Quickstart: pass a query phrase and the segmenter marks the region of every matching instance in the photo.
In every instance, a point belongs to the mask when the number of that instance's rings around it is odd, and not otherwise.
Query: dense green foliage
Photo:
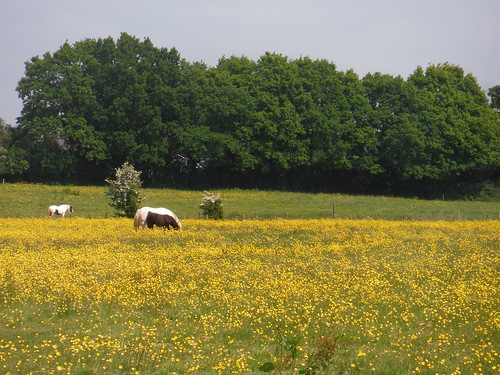
[[[244,57],[222,57],[216,67],[184,61],[175,49],[155,48],[149,39],[141,41],[125,33],[118,39],[89,39],[70,45],[66,42],[56,53],[32,58],[26,65],[26,71],[18,86],[18,93],[25,103],[19,125],[13,134],[10,152],[17,169],[10,171],[32,181],[101,182],[127,160],[141,172],[146,185],[188,186],[192,188],[228,187],[232,186],[327,191],[402,193],[421,195],[432,192],[441,194],[449,186],[493,180],[500,167],[500,122],[498,112],[494,109],[472,75],[464,73],[462,68],[448,64],[417,68],[407,80],[378,73],[360,79],[354,71],[339,72],[333,63],[304,57],[293,61],[279,54],[265,53],[257,62]]]

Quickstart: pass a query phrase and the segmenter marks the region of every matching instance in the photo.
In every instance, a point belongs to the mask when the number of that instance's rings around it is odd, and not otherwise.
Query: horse
[[[48,211],[48,216],[51,217],[54,215],[59,215],[63,217],[64,217],[66,212],[68,211],[71,213],[73,213],[73,209],[71,205],[66,204],[58,206],[54,205],[49,206]]]
[[[182,225],[180,221],[176,215],[169,209],[160,207],[161,208],[142,207],[136,211],[134,218],[134,227],[136,230],[141,226],[143,230],[146,226],[146,218],[149,212],[156,213],[162,215],[167,215],[172,217],[175,221],[179,229],[182,229]]]
[[[146,217],[146,223],[148,228],[153,229],[154,225],[165,228],[163,229],[166,230],[170,230],[170,226],[177,230],[179,229],[179,226],[176,220],[172,216],[159,214],[149,211]]]

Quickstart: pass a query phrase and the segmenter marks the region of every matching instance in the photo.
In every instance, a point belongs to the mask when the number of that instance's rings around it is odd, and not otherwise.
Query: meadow
[[[66,218],[0,218],[0,374],[243,374],[258,373],[291,374],[498,374],[499,314],[498,259],[500,221],[415,221],[327,219],[256,219],[216,221],[191,218],[183,219],[183,231],[133,230],[131,219],[74,217]]]
[[[221,191],[227,220],[215,221],[198,217],[202,192],[165,189],[143,189],[147,205],[169,207],[180,216],[185,229],[181,231],[133,230],[132,219],[114,218],[104,194],[106,188],[17,184],[1,184],[0,195],[0,374],[265,374],[497,374],[499,370],[499,269],[500,227],[498,202],[436,201],[380,197],[229,190]],[[51,204],[71,203],[76,212],[65,218],[47,218],[47,206]],[[335,203],[336,219],[332,218]]]
[[[331,194],[321,193],[313,194],[290,192],[230,189],[213,191],[221,195],[225,218],[229,220],[289,218],[309,219],[332,218],[335,204],[335,217],[341,219],[363,219],[367,218],[393,220],[500,220],[500,201],[449,201],[445,196],[439,200],[408,199],[382,196],[360,196],[341,194]],[[66,186],[35,184],[13,184],[5,183],[0,185],[0,217],[42,217],[47,215],[48,205],[72,204],[75,210],[73,217],[100,218],[114,217],[114,212],[105,196],[106,186]],[[141,195],[148,197],[142,205],[153,207],[166,207],[174,211],[179,218],[200,218],[200,210],[198,206],[202,202],[203,192],[171,189],[141,189]]]

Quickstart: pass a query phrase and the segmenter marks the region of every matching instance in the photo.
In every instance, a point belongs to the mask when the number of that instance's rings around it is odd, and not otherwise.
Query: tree
[[[179,66],[180,58],[176,50],[156,49],[148,38],[142,42],[124,32],[116,42],[111,38],[94,40],[89,39],[70,45],[66,42],[55,54],[47,53],[42,57],[33,57],[26,65],[26,74],[20,81],[17,89],[24,104],[20,124],[22,138],[15,141],[28,152],[31,176],[43,175],[45,179],[75,179],[81,182],[100,182],[115,164],[130,160],[145,170],[148,178],[165,170],[165,161],[170,155],[168,123],[177,121],[175,110],[176,104],[172,90],[179,81]]]
[[[417,180],[426,178],[438,181],[455,181],[465,175],[489,175],[500,167],[500,131],[498,115],[490,108],[485,94],[471,74],[465,74],[462,68],[448,64],[429,66],[425,71],[419,67],[408,79],[412,97],[409,108],[411,120],[415,122],[417,132],[423,135],[423,143],[421,151],[412,164],[414,172],[409,176]]]
[[[9,133],[9,129],[6,124],[2,117],[0,119],[0,175],[7,174],[8,169],[7,164],[10,144],[11,140],[11,136]]]
[[[365,75],[363,79],[363,84],[366,96],[372,109],[369,122],[375,131],[378,139],[378,153],[377,157],[383,171],[384,185],[388,187],[417,173],[413,168],[420,168],[416,162],[423,149],[423,135],[413,117],[408,113],[411,106],[411,96],[409,88],[403,78],[379,73]]]
[[[29,165],[27,161],[27,152],[22,148],[13,144],[13,139],[15,139],[18,129],[10,126],[0,117],[0,175],[5,175],[16,176],[20,175],[28,169]]]
[[[255,62],[243,57],[221,58],[215,68],[200,62],[190,63],[182,59],[176,49],[156,48],[148,38],[140,40],[123,32],[116,41],[111,38],[83,40],[72,45],[66,43],[56,52],[34,57],[26,64],[26,74],[19,83],[18,90],[24,104],[19,126],[11,132],[7,157],[3,146],[1,168],[33,180],[64,181],[92,183],[102,182],[116,167],[127,161],[142,171],[145,183],[191,187],[237,186],[370,192],[374,186],[396,186],[401,183],[411,187],[415,182],[457,181],[468,178],[490,179],[499,168],[499,117],[471,74],[465,74],[460,67],[447,64],[418,68],[407,80],[378,73],[369,74],[362,79],[352,70],[341,72],[330,61],[305,58],[290,61],[286,56],[267,52]],[[497,85],[489,91],[492,106],[498,108],[499,90]]]
[[[140,177],[141,172],[135,170],[131,164],[125,162],[121,168],[117,168],[116,171],[115,180],[108,179],[104,180],[110,185],[106,193],[106,194],[111,200],[110,206],[116,209],[116,216],[122,216],[130,218],[133,218],[141,202],[148,198],[146,197],[141,197],[139,190],[142,184]]]
[[[293,62],[298,66],[302,91],[295,90],[300,93],[294,98],[294,105],[301,118],[301,122],[306,132],[309,164],[301,172],[304,183],[313,183],[312,187],[324,189],[333,187],[346,189],[361,188],[370,184],[366,179],[381,172],[381,168],[377,161],[378,141],[376,131],[370,121],[371,108],[364,92],[364,88],[360,79],[352,70],[345,72],[339,72],[334,64],[325,60],[318,60],[314,61],[309,58],[302,58]]]
[[[9,130],[9,128],[3,119],[4,118],[0,118],[0,161],[4,159],[8,153],[8,149],[10,145],[11,140],[11,136]]]
[[[308,162],[308,149],[306,132],[292,100],[302,91],[297,66],[289,62],[287,57],[277,54],[266,53],[257,62],[255,74],[255,84],[251,89],[252,95],[255,99],[255,110],[251,115],[250,130],[252,135],[251,146],[252,153],[259,162],[258,168],[260,172],[266,174],[271,179],[285,175],[291,169],[302,166]]]
[[[96,113],[99,106],[93,89],[94,79],[85,72],[92,59],[81,51],[65,43],[55,54],[46,53],[43,58],[35,57],[26,63],[26,76],[19,81],[18,90],[24,105],[19,125],[24,137],[19,140],[20,144],[28,145],[28,154],[34,156],[29,160],[31,169],[43,170],[43,174],[50,178],[70,178],[76,173],[83,173],[88,163],[98,163],[106,158],[106,144],[102,133],[96,129],[92,113]]]

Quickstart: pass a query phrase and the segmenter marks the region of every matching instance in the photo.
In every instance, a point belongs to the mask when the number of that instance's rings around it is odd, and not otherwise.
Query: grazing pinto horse
[[[136,230],[141,226],[143,230],[146,226],[146,218],[149,212],[150,212],[162,215],[167,215],[172,217],[175,221],[178,227],[178,229],[182,229],[182,225],[180,221],[177,217],[171,210],[164,208],[159,208],[143,207],[138,209],[135,215],[134,220],[134,227]]]
[[[71,213],[73,213],[73,209],[71,205],[65,204],[63,205],[57,206],[55,205],[49,206],[48,211],[48,216],[51,217],[54,215],[59,215],[63,217],[64,217],[66,212],[68,211]]]
[[[153,229],[154,225],[161,227],[164,227],[164,230],[168,229],[169,231],[171,226],[175,229],[179,229],[179,226],[176,220],[172,216],[168,215],[164,215],[151,212],[148,212],[146,219],[146,223],[148,228]]]

